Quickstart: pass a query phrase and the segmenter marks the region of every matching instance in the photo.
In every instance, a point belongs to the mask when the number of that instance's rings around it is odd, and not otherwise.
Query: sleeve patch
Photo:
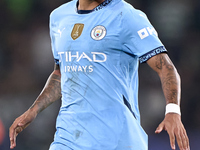
[[[167,51],[165,47],[164,46],[160,46],[162,47],[159,47],[145,54],[140,57],[139,58],[140,63],[144,63],[145,62],[152,57],[158,54],[163,53],[167,53]]]

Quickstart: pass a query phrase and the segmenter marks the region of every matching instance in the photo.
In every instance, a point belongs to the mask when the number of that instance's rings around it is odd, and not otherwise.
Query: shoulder
[[[141,22],[145,22],[147,21],[148,23],[148,19],[145,13],[140,10],[135,8],[130,4],[127,2],[123,0],[120,0],[118,3],[116,2],[114,6],[112,7],[110,11],[113,13],[114,12],[119,15],[120,14],[122,21],[126,23],[124,24],[130,25],[128,24],[137,25],[138,23],[140,24]],[[119,0],[116,0],[117,2]]]
[[[124,1],[122,1],[121,10],[122,21],[123,29],[126,28],[130,30],[130,31],[137,30],[141,29],[145,27],[150,27],[152,26],[146,14],[142,11],[133,7],[132,5]]]
[[[129,3],[123,0],[119,0],[121,1],[115,5],[119,7],[117,8],[125,14],[136,14],[141,12],[143,12],[137,9],[133,7],[135,6],[133,6]]]
[[[136,20],[138,19],[141,20],[143,16],[144,19],[147,19],[147,17],[145,13],[140,10],[135,8],[130,4],[124,1],[123,0],[124,6],[123,7],[124,17],[125,19],[129,18],[130,20],[130,18]]]
[[[58,17],[56,16],[63,14],[61,13],[66,13],[72,11],[72,9],[75,7],[73,7],[76,2],[76,0],[71,0],[73,1],[68,2],[64,4],[63,4],[55,9],[51,12],[50,17],[51,18]]]

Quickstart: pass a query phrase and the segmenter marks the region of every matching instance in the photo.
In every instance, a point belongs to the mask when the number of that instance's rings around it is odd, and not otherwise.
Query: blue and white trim
[[[79,1],[77,1],[76,6],[77,7],[76,10],[78,14],[86,14],[90,13],[94,11],[98,11],[105,7],[113,1],[111,0],[106,0],[102,2],[102,3],[92,10],[79,10],[77,9],[79,4]]]
[[[167,51],[165,47],[164,46],[160,46],[162,47],[159,47],[145,54],[140,57],[139,58],[140,63],[144,63],[145,62],[152,57],[158,54],[163,53],[167,53]]]
[[[96,11],[100,10],[104,7],[108,5],[112,0],[106,0],[103,2],[95,8],[94,7],[94,11]]]
[[[59,65],[59,60],[58,59],[54,59],[56,65]]]

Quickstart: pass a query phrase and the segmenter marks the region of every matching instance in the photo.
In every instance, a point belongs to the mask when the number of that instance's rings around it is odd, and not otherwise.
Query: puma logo
[[[62,30],[58,29],[58,32],[61,38],[62,35],[62,33],[65,29],[64,27]]]

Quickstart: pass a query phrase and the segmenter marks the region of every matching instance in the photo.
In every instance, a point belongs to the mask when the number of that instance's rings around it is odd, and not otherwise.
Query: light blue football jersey
[[[144,13],[134,8],[129,4],[122,0],[107,0],[96,8],[91,12],[85,11],[77,11],[77,0],[75,0],[61,6],[53,11],[50,16],[50,32],[52,44],[53,55],[55,59],[56,63],[60,65],[61,77],[62,103],[59,114],[57,118],[56,128],[57,130],[55,134],[54,141],[51,145],[50,150],[131,150],[147,150],[147,136],[140,124],[140,117],[138,105],[138,64],[146,61],[153,56],[162,52],[166,52],[165,48],[158,38],[157,33],[146,17]]]

